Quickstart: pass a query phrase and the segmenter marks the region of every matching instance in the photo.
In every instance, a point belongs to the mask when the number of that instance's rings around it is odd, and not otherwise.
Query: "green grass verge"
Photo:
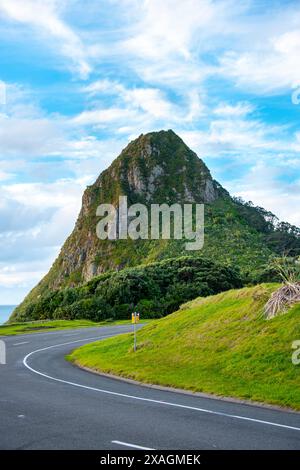
[[[89,327],[106,326],[111,326],[121,324],[128,324],[131,322],[129,320],[117,321],[113,321],[93,322],[89,320],[50,320],[46,321],[27,322],[21,323],[13,323],[0,326],[0,337],[3,336],[26,334],[34,333],[43,331],[47,332],[48,331],[68,329]]]
[[[144,382],[215,394],[221,396],[234,397],[290,407],[300,410],[300,367],[292,364],[292,342],[300,339],[300,304],[296,305],[285,314],[268,321],[263,317],[263,307],[271,294],[279,285],[265,284],[259,286],[230,291],[206,298],[199,298],[185,305],[179,311],[160,320],[155,321],[138,332],[138,351],[134,353],[132,347],[133,339],[132,334],[128,334],[87,345],[73,351],[67,359],[80,365]]]

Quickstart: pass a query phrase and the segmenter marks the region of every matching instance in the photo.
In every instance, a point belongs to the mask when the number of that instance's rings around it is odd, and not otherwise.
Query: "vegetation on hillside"
[[[178,258],[166,260],[134,268],[126,268],[119,272],[109,272],[96,277],[80,287],[68,288],[50,292],[31,303],[23,310],[17,312],[12,318],[20,321],[44,319],[89,319],[93,321],[98,321],[110,319],[128,319],[134,307],[141,311],[143,318],[150,318],[161,317],[175,311],[182,303],[200,295],[205,296],[236,287],[241,287],[242,282],[238,271],[226,266],[205,259],[185,256]]]
[[[300,383],[299,366],[292,364],[292,342],[300,338],[300,304],[293,306],[286,314],[267,321],[264,316],[263,309],[266,302],[279,286],[275,284],[264,284],[255,287],[233,290],[205,298],[199,298],[183,306],[179,311],[142,328],[137,334],[138,351],[133,353],[133,335],[129,334],[90,344],[76,350],[69,356],[70,361],[102,372],[111,373],[140,381],[230,397],[235,397],[291,407],[300,410]]]
[[[294,304],[300,302],[300,265],[299,261],[289,257],[284,257],[273,260],[272,267],[278,274],[284,284],[279,289],[274,292],[265,307],[265,314],[267,319],[273,318],[279,314],[283,314]]]

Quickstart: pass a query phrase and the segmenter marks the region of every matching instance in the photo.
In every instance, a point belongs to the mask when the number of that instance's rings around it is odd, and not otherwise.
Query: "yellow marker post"
[[[136,352],[137,343],[136,338],[136,324],[139,322],[140,318],[140,314],[137,312],[133,312],[132,315],[132,320],[134,335],[134,352]]]

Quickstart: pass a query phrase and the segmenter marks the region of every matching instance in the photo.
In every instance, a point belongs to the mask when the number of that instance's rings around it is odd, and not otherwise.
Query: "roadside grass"
[[[269,320],[264,319],[263,307],[271,294],[280,285],[272,284],[264,284],[258,286],[225,292],[211,297],[197,299],[182,306],[178,312],[156,321],[138,331],[138,350],[134,354],[132,333],[86,345],[72,352],[67,359],[79,365],[107,373],[111,373],[143,382],[214,394],[220,396],[233,397],[289,407],[300,410],[300,366],[292,363],[292,342],[300,339],[300,304],[295,305],[285,314]]]
[[[19,323],[14,323],[2,325],[0,327],[0,337],[3,336],[17,335],[34,333],[44,331],[53,331],[58,330],[78,328],[121,325],[124,324],[130,324],[130,320],[111,321],[95,322],[88,320],[46,320],[44,321],[29,322]]]

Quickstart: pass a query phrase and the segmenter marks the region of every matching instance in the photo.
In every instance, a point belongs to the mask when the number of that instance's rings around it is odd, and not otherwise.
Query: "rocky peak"
[[[128,144],[111,166],[99,176],[92,191],[99,190],[98,198],[103,199],[115,200],[121,195],[127,195],[131,202],[155,202],[160,203],[167,202],[212,202],[220,196],[223,190],[212,178],[210,172],[205,164],[172,130],[143,134]],[[109,187],[113,188],[113,194]]]
[[[160,250],[168,257],[174,255],[172,249],[179,255],[180,248],[171,247],[169,252],[164,243],[143,240],[134,244],[129,240],[113,242],[99,240],[96,235],[96,227],[98,219],[96,215],[96,208],[103,203],[110,203],[117,206],[119,202],[119,196],[127,196],[129,205],[138,202],[148,205],[152,203],[167,204],[188,202],[211,203],[228,194],[219,184],[212,179],[210,172],[205,163],[171,130],[143,134],[128,144],[121,153],[106,170],[102,172],[95,182],[85,190],[82,201],[82,207],[74,229],[63,246],[59,255],[48,274],[29,295],[22,306],[23,309],[29,301],[45,292],[67,286],[77,285],[105,271],[121,269],[126,266],[136,265],[148,258],[155,259],[160,256]]]

